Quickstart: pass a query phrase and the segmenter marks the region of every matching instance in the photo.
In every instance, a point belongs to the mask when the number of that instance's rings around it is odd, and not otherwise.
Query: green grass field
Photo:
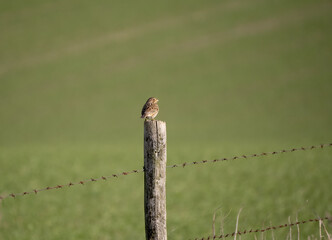
[[[141,107],[149,96],[160,98],[160,112],[157,118],[167,122],[168,146],[168,164],[188,162],[328,143],[332,142],[332,69],[332,2],[327,0],[286,0],[272,1],[254,0],[138,2],[40,0],[26,1],[0,1],[0,195],[15,193],[143,168],[143,121],[139,119]],[[243,207],[239,222],[239,230],[259,228],[287,223],[289,215],[292,221],[321,217],[332,214],[332,147],[315,150],[181,168],[167,169],[167,209],[168,239],[190,239],[211,235],[213,213],[217,210],[216,228],[218,234],[222,216],[227,216],[223,225],[225,233],[234,232],[237,213]],[[3,200],[0,205],[0,239],[144,239],[143,174],[139,173],[106,181]],[[302,240],[312,235],[319,238],[319,228],[316,222],[300,226]],[[276,239],[287,239],[288,229],[273,232]],[[254,235],[245,235],[241,239],[254,239]],[[271,231],[261,238],[272,239]],[[326,221],[326,227],[332,233],[332,225]],[[297,230],[293,227],[293,239],[297,239]]]

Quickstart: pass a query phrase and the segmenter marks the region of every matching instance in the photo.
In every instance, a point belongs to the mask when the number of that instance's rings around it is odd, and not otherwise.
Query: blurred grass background
[[[138,2],[102,1],[24,1],[0,1],[0,195],[19,192],[140,168],[143,164],[143,123],[139,118],[141,108],[147,98],[153,96],[159,99],[160,112],[157,118],[167,122],[169,164],[216,158],[331,142],[332,61],[332,3],[327,0],[262,1],[254,0]],[[188,239],[211,234],[213,212],[219,208],[217,216],[229,214],[224,225],[225,232],[234,232],[237,211],[243,207],[239,225],[241,230],[288,222],[289,215],[294,222],[296,214],[302,219],[317,217],[332,212],[331,173],[331,148],[249,160],[242,160],[181,169],[169,169],[167,184],[168,229],[169,239]],[[144,239],[143,190],[143,175],[139,174],[116,180],[42,193],[37,195],[3,200],[0,206],[0,239]],[[300,226],[302,237],[318,233],[317,223]],[[288,229],[273,233],[281,239],[286,239]]]

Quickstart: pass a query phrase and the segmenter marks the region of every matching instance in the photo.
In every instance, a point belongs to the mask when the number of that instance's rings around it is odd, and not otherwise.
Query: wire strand
[[[270,152],[264,152],[257,154],[242,155],[226,158],[222,158],[210,160],[205,160],[189,162],[186,162],[179,164],[168,165],[167,168],[186,167],[186,166],[203,164],[208,163],[213,163],[231,160],[242,159],[246,159],[250,158],[266,156],[279,154],[284,153],[289,153],[297,151],[301,151],[317,149],[321,149],[327,147],[331,147],[332,143],[327,144],[323,144],[310,146],[306,147],[294,148],[289,149]],[[134,170],[130,171],[125,171],[117,174],[113,174],[108,176],[103,176],[96,178],[91,178],[83,180],[76,182],[70,182],[66,184],[51,186],[53,187],[47,187],[39,189],[34,189],[30,191],[20,192],[22,193],[13,193],[6,195],[0,197],[0,201],[10,197],[15,198],[18,196],[22,196],[32,194],[36,194],[39,192],[56,189],[61,189],[65,187],[70,187],[76,185],[83,185],[89,182],[95,182],[109,179],[113,178],[117,178],[121,176],[126,176],[135,173],[139,173],[144,172],[144,166],[143,169]]]
[[[236,235],[243,235],[253,233],[262,233],[271,230],[279,230],[283,228],[288,227],[298,226],[298,225],[307,223],[312,222],[317,222],[325,220],[329,220],[328,216],[323,218],[310,219],[308,220],[298,221],[294,223],[288,223],[276,226],[267,227],[267,228],[253,230],[253,229],[235,232],[217,236],[211,236],[199,238],[195,238],[195,240],[207,240],[218,239],[222,239],[230,237],[234,237]]]

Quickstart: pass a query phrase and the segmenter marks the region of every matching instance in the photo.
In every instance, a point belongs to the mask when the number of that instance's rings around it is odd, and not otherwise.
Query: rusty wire
[[[311,219],[307,220],[299,221],[292,223],[288,223],[276,226],[267,227],[267,228],[253,230],[253,229],[235,232],[217,236],[218,235],[205,237],[199,238],[195,238],[195,240],[205,240],[222,239],[230,237],[234,237],[236,235],[243,235],[253,233],[262,233],[271,230],[279,230],[286,227],[291,227],[311,222],[317,222],[325,220],[329,220],[329,218],[328,217],[325,217],[321,218]]]
[[[167,166],[168,168],[183,167],[190,165],[194,165],[208,163],[213,163],[223,161],[233,160],[240,159],[244,159],[256,157],[266,156],[270,155],[274,155],[278,154],[285,153],[293,152],[302,150],[302,151],[315,149],[327,147],[331,147],[332,145],[332,143],[328,143],[330,144],[324,144],[313,146],[306,147],[294,148],[286,150],[275,151],[271,152],[265,152],[258,154],[241,155],[227,158],[222,158],[210,160],[204,160],[191,162],[187,163],[177,164]]]
[[[10,197],[14,198],[18,196],[20,196],[32,194],[36,194],[43,191],[55,189],[61,189],[65,187],[70,187],[76,185],[84,185],[85,183],[92,182],[96,182],[101,180],[105,180],[104,181],[111,178],[117,178],[121,176],[125,176],[134,173],[139,173],[145,171],[142,169],[140,170],[134,170],[126,172],[119,173],[117,174],[113,174],[109,176],[104,176],[97,178],[92,178],[83,180],[76,182],[70,182],[66,184],[58,185],[52,187],[48,187],[40,189],[34,189],[31,191],[27,191],[19,193],[14,194],[14,193],[9,194],[4,196],[0,196],[0,201],[6,198]]]
[[[168,165],[167,168],[186,167],[186,166],[202,164],[207,163],[213,163],[230,160],[243,159],[273,155],[284,153],[288,153],[302,150],[302,151],[322,148],[327,147],[331,147],[332,143],[327,144],[322,144],[314,146],[295,148],[284,150],[269,152],[265,152],[258,154],[241,155],[227,158],[223,158],[210,160],[205,160],[189,162],[189,163],[186,162],[179,164]],[[83,185],[89,182],[96,182],[101,180],[105,180],[113,178],[117,178],[121,176],[126,176],[130,174],[144,172],[144,168],[142,169],[129,171],[125,171],[117,174],[113,174],[109,176],[102,176],[98,178],[92,178],[75,182],[70,182],[66,184],[56,185],[52,187],[48,187],[40,189],[34,189],[31,191],[27,191],[19,193],[13,193],[6,195],[0,197],[0,201],[10,197],[14,198],[18,196],[22,196],[32,194],[37,194],[38,192],[55,189],[61,189],[65,187],[70,187],[74,185]]]

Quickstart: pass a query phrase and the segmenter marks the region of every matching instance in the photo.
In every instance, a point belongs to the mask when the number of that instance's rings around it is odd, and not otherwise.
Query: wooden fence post
[[[152,120],[146,120],[144,123],[144,196],[145,218],[145,226],[146,240],[167,240],[166,217],[166,143],[166,123],[162,121]]]

